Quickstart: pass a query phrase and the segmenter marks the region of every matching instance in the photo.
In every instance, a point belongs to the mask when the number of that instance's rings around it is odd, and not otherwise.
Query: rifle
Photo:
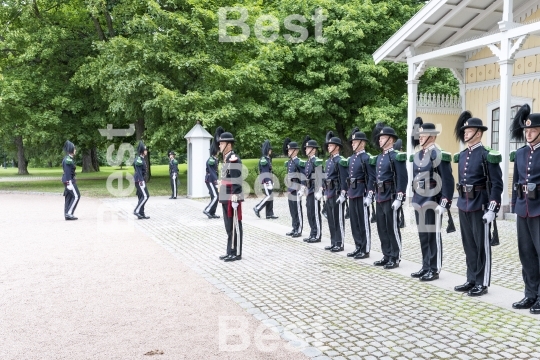
[[[456,231],[455,225],[449,208],[447,208],[448,221],[448,225],[446,231],[447,233],[451,233]],[[438,174],[442,181],[442,178],[438,170],[438,167],[434,167],[433,164],[433,160],[430,158],[432,165],[432,169]]]
[[[394,191],[393,198],[394,200],[397,196],[397,177],[395,168],[394,161],[390,159],[390,164],[393,175]],[[401,207],[398,210],[399,219],[398,220],[398,224],[399,228],[404,228],[405,226],[404,215],[403,206],[399,206]]]
[[[482,158],[482,166],[484,174],[485,177],[486,175],[486,189],[488,196],[488,201],[491,196],[492,186],[489,170],[486,157],[484,155]],[[496,220],[497,215],[495,215],[495,219],[493,221],[493,235],[489,234],[490,238],[490,244],[491,246],[495,246],[500,245],[497,225]]]

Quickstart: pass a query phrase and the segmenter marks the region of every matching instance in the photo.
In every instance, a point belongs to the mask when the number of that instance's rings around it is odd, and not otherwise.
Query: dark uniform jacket
[[[527,145],[515,151],[511,152],[510,157],[510,161],[514,161],[513,188],[511,205],[512,211],[521,217],[533,217],[540,216],[540,143],[533,146]]]
[[[292,158],[294,159],[289,159],[285,164],[287,168],[287,177],[290,183],[294,183],[299,184],[302,182],[302,174],[304,174],[305,162],[297,157]],[[294,187],[289,187],[288,190],[292,195],[296,195],[296,191],[301,187],[298,184],[298,188]]]
[[[135,159],[133,166],[134,166],[134,181],[138,182],[145,181],[146,171],[146,164],[145,160],[142,156],[138,155]]]
[[[262,156],[260,160],[258,166],[260,175],[265,173],[268,174],[272,174],[272,160],[270,156]],[[272,177],[267,176],[263,178],[261,183],[267,183],[272,181]]]
[[[375,199],[378,203],[397,199],[403,201],[405,197],[408,180],[408,176],[406,166],[406,153],[398,152],[391,148],[376,156],[372,156],[370,159],[370,164],[375,167],[375,182],[374,186],[375,190]]]
[[[212,156],[210,156],[207,161],[206,164],[206,171],[205,182],[208,183],[213,183],[217,185],[218,175],[218,167],[219,163],[216,157]]]
[[[413,178],[412,187],[414,195],[413,194],[412,202],[421,206],[427,203],[432,206],[433,202],[446,208],[450,208],[454,192],[454,179],[451,164],[452,157],[451,153],[443,151],[438,148],[433,143],[429,148],[422,150],[411,156],[410,160],[413,162]],[[434,177],[434,173],[439,174],[438,178]]]
[[[335,155],[326,160],[325,174],[326,172],[325,189],[324,195],[329,199],[335,196],[339,196],[342,190],[348,191],[346,180],[347,178],[347,168],[346,166],[347,160],[339,154]]]
[[[171,176],[174,173],[178,174],[179,173],[178,166],[178,161],[174,158],[170,160],[169,165],[169,172]]]
[[[308,194],[314,194],[315,190],[322,186],[322,182],[323,178],[322,173],[322,167],[319,174],[317,168],[322,166],[322,160],[313,155],[309,159],[306,163],[304,171],[305,177],[305,181],[303,182],[304,186],[308,189]]]
[[[67,183],[69,181],[76,182],[75,177],[76,165],[74,159],[69,155],[68,155],[63,159],[62,163],[63,171],[62,181],[63,183]]]
[[[373,191],[373,184],[375,180],[375,172],[372,166],[369,165],[370,155],[363,150],[355,153],[350,157],[348,158],[346,163],[348,175],[347,181],[348,187],[348,197],[353,198],[364,197],[369,191]]]
[[[461,192],[456,206],[463,211],[469,212],[482,210],[484,207],[495,212],[499,210],[503,188],[502,172],[499,164],[502,160],[500,153],[485,147],[480,143],[468,148],[454,155],[454,162],[458,163],[459,180],[458,184],[462,186],[471,184],[474,189],[474,198],[463,196]],[[492,182],[491,196],[488,197],[488,193],[486,187],[487,179],[483,164],[487,164],[487,168]]]
[[[235,151],[231,151],[225,155],[223,167],[222,166],[220,193],[220,203],[226,203],[230,201],[230,196],[234,194],[237,195],[238,202],[244,201],[243,196],[242,184],[243,180],[242,175],[242,162],[238,155],[233,152]],[[221,194],[226,194],[229,196],[222,196]]]

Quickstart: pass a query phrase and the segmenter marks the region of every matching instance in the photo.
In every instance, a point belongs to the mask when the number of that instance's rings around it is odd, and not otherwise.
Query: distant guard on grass
[[[283,145],[283,153],[290,158],[285,164],[287,171],[288,193],[288,202],[290,213],[292,220],[292,230],[285,235],[296,238],[301,236],[303,228],[303,221],[302,204],[301,199],[305,192],[305,186],[303,189],[301,184],[304,172],[305,162],[297,157],[300,149],[297,142],[293,142],[289,138],[285,138]]]
[[[145,205],[149,198],[149,194],[145,179],[146,179],[147,170],[145,158],[147,154],[147,150],[142,140],[138,143],[137,151],[138,155],[136,157],[133,164],[134,168],[134,178],[136,189],[136,193],[138,198],[138,202],[136,207],[134,211],[134,215],[138,217],[138,219],[149,219],[150,217],[145,214]]]
[[[273,204],[274,203],[273,196],[273,185],[274,187],[272,176],[273,172],[272,163],[272,148],[269,140],[265,140],[261,147],[262,155],[258,164],[259,174],[262,176],[261,181],[264,191],[264,197],[253,209],[256,216],[260,218],[260,211],[265,210],[266,219],[277,219],[278,217],[274,215]]]
[[[75,159],[76,149],[73,143],[67,140],[64,145],[64,151],[67,153],[62,162],[63,174],[62,178],[65,188],[64,192],[65,202],[64,208],[65,220],[76,220],[79,219],[73,215],[80,199],[80,193],[75,179],[76,173],[76,168]]]
[[[303,239],[305,242],[312,243],[321,242],[322,231],[321,218],[321,206],[320,202],[323,196],[323,193],[321,189],[324,178],[323,169],[323,161],[317,157],[317,153],[319,146],[317,142],[308,136],[306,136],[303,143],[302,148],[307,158],[306,164],[304,170],[305,179],[303,183],[305,187],[306,199],[306,207],[307,217],[310,228],[310,232],[308,237]]]
[[[218,171],[219,161],[217,157],[219,150],[219,145],[215,137],[212,141],[210,149],[210,155],[206,162],[206,171],[205,182],[209,192],[211,198],[210,202],[207,206],[202,212],[210,219],[219,218],[221,216],[215,215],[218,202]],[[216,131],[222,133],[223,129],[219,126]]]
[[[175,154],[176,155],[174,151],[170,151],[169,154],[169,170],[171,186],[172,196],[168,199],[177,199],[177,189],[179,182],[178,176],[179,172],[178,167],[178,162],[175,158]]]

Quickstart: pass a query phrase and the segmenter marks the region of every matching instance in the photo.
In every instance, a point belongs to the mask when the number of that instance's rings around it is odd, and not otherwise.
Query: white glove
[[[336,201],[336,203],[342,204],[343,203],[346,201],[345,194],[342,192]]]
[[[322,192],[323,191],[319,191],[314,194],[315,199],[319,201],[323,197]]]
[[[323,199],[326,203],[327,199],[327,196],[325,195],[323,195]]]
[[[304,185],[303,184],[298,192],[298,196],[301,197],[305,195],[306,189]]]
[[[486,224],[493,222],[496,216],[496,214],[491,210],[488,211],[488,212],[484,214],[483,218],[483,222]]]
[[[237,209],[239,204],[238,202],[232,202],[231,204],[233,209]]]
[[[446,212],[446,208],[442,207],[444,206],[438,205],[436,209],[435,210],[436,214],[438,215],[442,215]]]
[[[401,207],[402,203],[401,201],[396,199],[392,204],[392,208],[393,210],[397,210]]]
[[[267,182],[266,185],[266,189],[269,190],[273,190],[273,186],[272,182]]]
[[[366,196],[364,199],[364,206],[369,207],[371,205],[373,201],[372,197]]]

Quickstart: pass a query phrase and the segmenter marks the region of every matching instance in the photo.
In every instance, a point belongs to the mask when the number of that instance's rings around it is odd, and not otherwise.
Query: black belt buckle
[[[384,192],[385,187],[384,186],[384,182],[382,181],[377,181],[377,187],[379,192]]]
[[[464,190],[467,194],[467,198],[472,199],[476,198],[475,197],[474,185],[464,185]]]
[[[529,183],[526,185],[527,189],[527,198],[530,199],[536,199],[537,197],[537,195],[536,184],[532,183]]]
[[[352,189],[356,189],[357,187],[357,179],[355,178],[349,178],[349,185]]]

